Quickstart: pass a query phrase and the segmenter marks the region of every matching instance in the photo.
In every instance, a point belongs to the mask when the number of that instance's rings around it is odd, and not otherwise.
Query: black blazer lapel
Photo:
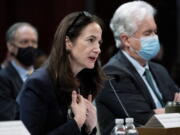
[[[16,70],[10,62],[7,68],[7,71],[9,75],[9,79],[12,80],[13,84],[13,87],[15,88],[14,91],[15,89],[14,94],[15,98],[16,97],[20,90],[23,84],[23,82],[20,76]]]
[[[136,82],[138,88],[140,86],[140,93],[142,93],[144,97],[150,105],[154,108],[155,106],[154,102],[145,83],[135,68],[122,52],[120,52],[120,54],[122,58],[120,59],[120,63],[124,63],[122,64],[126,65],[125,71],[126,70],[127,70],[135,82]],[[140,83],[141,85],[139,85]]]
[[[153,64],[150,62],[149,64],[150,70],[155,80],[157,86],[163,98],[164,104],[165,102],[166,97],[163,96],[165,95],[169,92],[165,90],[167,89],[163,87],[165,86],[164,85],[161,80],[163,79],[161,77],[163,76],[159,75],[159,71],[156,70],[156,67],[153,67]]]

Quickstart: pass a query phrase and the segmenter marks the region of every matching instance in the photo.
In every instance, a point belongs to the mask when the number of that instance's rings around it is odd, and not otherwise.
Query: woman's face
[[[100,25],[95,22],[93,22],[89,24],[81,31],[79,36],[73,42],[71,41],[67,41],[67,38],[66,41],[66,49],[71,52],[70,53],[69,57],[72,70],[75,75],[83,69],[86,68],[90,69],[94,68],[95,63],[101,51],[100,48],[100,46],[102,42],[102,37],[101,39],[102,34],[102,30],[100,26]]]

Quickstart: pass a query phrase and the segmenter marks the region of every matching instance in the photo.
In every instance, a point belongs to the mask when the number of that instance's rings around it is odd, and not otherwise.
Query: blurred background
[[[69,13],[74,11],[85,10],[95,14],[103,19],[106,25],[106,28],[103,34],[103,39],[102,52],[100,58],[103,66],[109,59],[117,50],[115,46],[112,33],[109,28],[109,23],[112,16],[117,7],[121,4],[131,0],[77,0],[0,0],[0,59],[0,63],[2,62],[6,55],[5,33],[9,26],[18,21],[25,21],[29,22],[37,28],[39,33],[39,48],[48,54],[49,54],[54,34],[57,27],[62,18]],[[156,19],[160,41],[162,46],[162,50],[161,51],[154,61],[156,61],[164,65],[167,69],[174,79],[180,80],[180,79],[177,79],[180,74],[179,69],[180,71],[180,37],[180,0],[145,0],[154,6],[157,10],[157,14]]]

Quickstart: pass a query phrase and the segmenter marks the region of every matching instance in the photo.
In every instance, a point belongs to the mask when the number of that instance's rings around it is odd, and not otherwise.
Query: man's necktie
[[[26,75],[24,81],[28,78],[29,78],[29,77],[33,72],[33,70],[30,70],[26,72]]]
[[[159,94],[156,90],[152,80],[152,75],[150,71],[148,70],[150,69],[145,69],[145,70],[144,74],[147,81],[153,91],[160,103],[161,103],[162,107],[164,107],[164,105],[163,100]]]

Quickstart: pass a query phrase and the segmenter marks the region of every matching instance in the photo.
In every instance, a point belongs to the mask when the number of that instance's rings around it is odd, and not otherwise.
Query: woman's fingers
[[[178,92],[176,92],[174,98],[175,103],[176,102],[180,102],[180,93]]]
[[[74,89],[72,92],[72,104],[76,104],[77,102],[77,93]]]
[[[88,97],[88,101],[91,102],[92,102],[92,94],[89,94]]]

